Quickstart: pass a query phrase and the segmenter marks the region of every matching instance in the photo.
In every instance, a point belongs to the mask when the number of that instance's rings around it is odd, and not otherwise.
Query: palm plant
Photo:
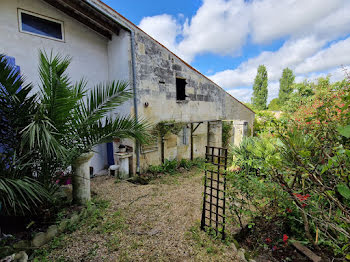
[[[36,103],[36,95],[30,94],[32,90],[32,84],[25,85],[24,80],[14,66],[10,65],[5,56],[0,54],[0,168],[1,172],[0,179],[0,214],[16,215],[34,211],[39,206],[50,197],[46,189],[37,181],[32,178],[33,170],[32,154],[29,152],[27,147],[21,147],[21,132],[30,122],[28,115],[32,114],[37,110]]]
[[[39,69],[41,84],[38,96],[38,109],[31,117],[31,122],[23,131],[23,145],[28,144],[30,149],[38,151],[41,159],[40,164],[41,170],[48,170],[43,174],[46,183],[52,183],[52,178],[58,170],[62,170],[71,165],[73,166],[73,180],[79,176],[78,171],[74,169],[75,165],[84,154],[91,152],[96,145],[111,141],[115,138],[132,138],[143,144],[148,138],[148,124],[143,120],[137,121],[131,116],[122,116],[112,113],[116,108],[131,98],[133,94],[126,82],[116,81],[98,85],[87,91],[87,82],[83,80],[73,84],[66,72],[71,60],[67,57],[48,55],[44,52],[40,52],[40,64]],[[75,201],[79,203],[85,202],[91,195],[88,187],[88,195],[84,197],[74,194],[74,191],[79,192],[84,186],[83,181],[89,180],[89,175],[85,174],[83,179],[73,185],[73,196]]]

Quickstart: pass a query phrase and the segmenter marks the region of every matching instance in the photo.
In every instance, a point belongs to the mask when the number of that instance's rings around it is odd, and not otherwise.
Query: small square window
[[[186,100],[187,95],[186,94],[186,83],[187,85],[186,79],[178,78],[176,78],[176,94],[177,100]]]
[[[23,10],[19,10],[19,17],[20,31],[34,35],[40,36],[52,39],[64,41],[63,26],[63,22],[50,18],[46,17]]]

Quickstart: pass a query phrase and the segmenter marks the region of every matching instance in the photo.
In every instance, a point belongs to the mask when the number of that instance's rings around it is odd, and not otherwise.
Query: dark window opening
[[[186,100],[186,84],[187,84],[185,79],[177,78],[176,79],[176,94],[177,100]]]
[[[43,36],[53,38],[60,40],[63,40],[63,36],[62,23],[42,18],[43,17],[36,16],[23,12],[20,13],[21,17],[21,31]]]

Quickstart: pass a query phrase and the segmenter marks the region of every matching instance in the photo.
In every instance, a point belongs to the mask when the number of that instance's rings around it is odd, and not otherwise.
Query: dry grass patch
[[[61,238],[60,245],[53,248],[49,246],[45,248],[40,259],[46,257],[48,261],[236,261],[232,246],[216,240],[199,230],[199,224],[201,213],[202,189],[203,191],[202,180],[203,175],[199,168],[191,171],[162,177],[153,181],[147,185],[137,185],[124,181],[116,183],[114,179],[109,177],[100,177],[92,180],[92,190],[97,193],[98,198],[108,201],[108,205],[97,209],[95,213],[80,224],[76,231]]]

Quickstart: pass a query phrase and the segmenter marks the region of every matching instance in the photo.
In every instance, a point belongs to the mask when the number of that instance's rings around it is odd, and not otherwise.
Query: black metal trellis
[[[204,193],[203,200],[203,206],[201,224],[201,229],[205,231],[209,230],[213,232],[217,236],[221,234],[223,240],[225,237],[225,224],[226,182],[226,178],[225,173],[227,166],[227,149],[223,148],[217,147],[206,146],[206,162],[210,164],[205,169]]]

